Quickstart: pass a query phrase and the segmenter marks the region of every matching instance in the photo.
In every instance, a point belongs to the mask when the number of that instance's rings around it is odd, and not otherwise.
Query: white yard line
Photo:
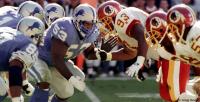
[[[110,77],[102,78],[98,77],[94,79],[89,79],[89,78],[86,80],[137,80],[135,78],[125,77]],[[146,80],[155,80],[155,77],[147,77]]]
[[[90,88],[86,86],[86,88],[84,92],[85,92],[85,93],[91,101],[92,102],[101,102],[99,98],[89,89]]]
[[[157,93],[115,93],[115,95],[121,98],[153,98],[160,99],[160,95]]]

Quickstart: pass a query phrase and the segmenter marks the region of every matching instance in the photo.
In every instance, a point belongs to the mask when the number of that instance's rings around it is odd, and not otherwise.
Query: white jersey
[[[148,16],[148,14],[142,10],[139,9],[134,7],[131,7],[124,9],[119,12],[116,17],[115,24],[116,25],[114,25],[119,37],[122,41],[122,42],[126,42],[126,45],[127,43],[129,47],[138,47],[138,43],[136,39],[132,38],[127,35],[127,31],[129,31],[133,25],[137,23],[141,23],[144,27],[145,23],[145,22]]]
[[[195,23],[192,27],[188,33],[187,38],[186,36],[186,40],[185,42],[181,42],[175,43],[173,44],[176,51],[176,53],[177,57],[178,57],[182,60],[192,65],[197,66],[199,67],[200,65],[200,38],[199,40],[200,36],[200,23],[199,21]]]

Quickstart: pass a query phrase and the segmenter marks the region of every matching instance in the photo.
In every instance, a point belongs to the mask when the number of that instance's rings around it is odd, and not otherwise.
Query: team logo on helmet
[[[47,11],[48,14],[52,12],[57,12],[57,8],[55,7],[53,7],[48,10]]]
[[[30,26],[26,29],[28,30],[32,30],[35,29],[33,28],[40,29],[40,24],[38,22],[34,22],[33,25]]]
[[[56,12],[58,11],[56,7],[53,7],[48,10],[47,11],[46,16],[47,14],[47,18],[49,18],[49,14],[52,12],[58,13]],[[50,18],[50,21],[53,21],[59,18],[57,17],[53,17],[55,18]]]
[[[115,11],[115,10],[112,6],[108,5],[104,8],[104,13],[108,16],[112,15]]]
[[[82,9],[80,9],[75,15],[76,17],[80,15],[83,16],[84,16],[85,11]]]
[[[180,13],[177,11],[175,11],[170,14],[171,15],[170,18],[172,22],[177,23],[175,22],[179,21],[180,17]]]
[[[30,14],[30,16],[33,16],[38,13],[39,14],[40,13],[40,9],[37,7],[35,8],[34,9]]]

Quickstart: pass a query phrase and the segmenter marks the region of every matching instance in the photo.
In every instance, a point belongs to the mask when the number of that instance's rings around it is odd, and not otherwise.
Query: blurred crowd
[[[127,67],[134,63],[134,59],[127,61],[107,61],[103,62],[96,60],[93,61],[91,60],[84,59],[83,55],[81,55],[77,57],[79,58],[74,59],[74,60],[79,67],[83,68],[84,72],[90,77],[94,77],[96,76],[103,77],[114,76],[118,76],[122,77],[125,76],[125,72]],[[162,10],[166,12],[168,11],[168,9],[174,5],[182,3],[189,5],[196,13],[198,19],[200,19],[200,5],[200,0],[115,0],[117,1],[121,4],[128,7],[136,7],[145,11],[149,13],[151,13],[157,10]],[[50,3],[57,3],[61,5],[65,10],[67,16],[72,16],[73,10],[73,9],[81,3],[81,0],[31,0],[37,2],[43,7],[47,4]],[[153,60],[149,60],[145,63],[147,63],[147,65],[144,70],[147,72],[147,75],[155,75],[157,72],[157,62]],[[0,7],[5,6],[18,6],[23,2],[27,0],[0,0]],[[106,0],[98,0],[97,2],[97,6],[105,1],[108,1]],[[113,50],[120,48],[120,46],[116,46]]]

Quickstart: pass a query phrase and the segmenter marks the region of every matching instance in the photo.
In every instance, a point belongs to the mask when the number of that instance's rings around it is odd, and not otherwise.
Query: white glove
[[[131,77],[136,76],[137,79],[138,77],[138,73],[140,69],[141,67],[142,69],[145,59],[143,56],[138,56],[136,62],[132,65],[130,66],[126,72],[127,75]]]
[[[85,90],[86,86],[85,81],[84,83],[84,79],[83,81],[79,76],[71,76],[69,80],[69,84],[70,83],[77,89],[82,92],[83,91]]]
[[[35,89],[32,85],[32,84],[27,81],[29,80],[24,80],[23,83],[23,91],[24,91],[26,96],[31,96],[33,93]]]

